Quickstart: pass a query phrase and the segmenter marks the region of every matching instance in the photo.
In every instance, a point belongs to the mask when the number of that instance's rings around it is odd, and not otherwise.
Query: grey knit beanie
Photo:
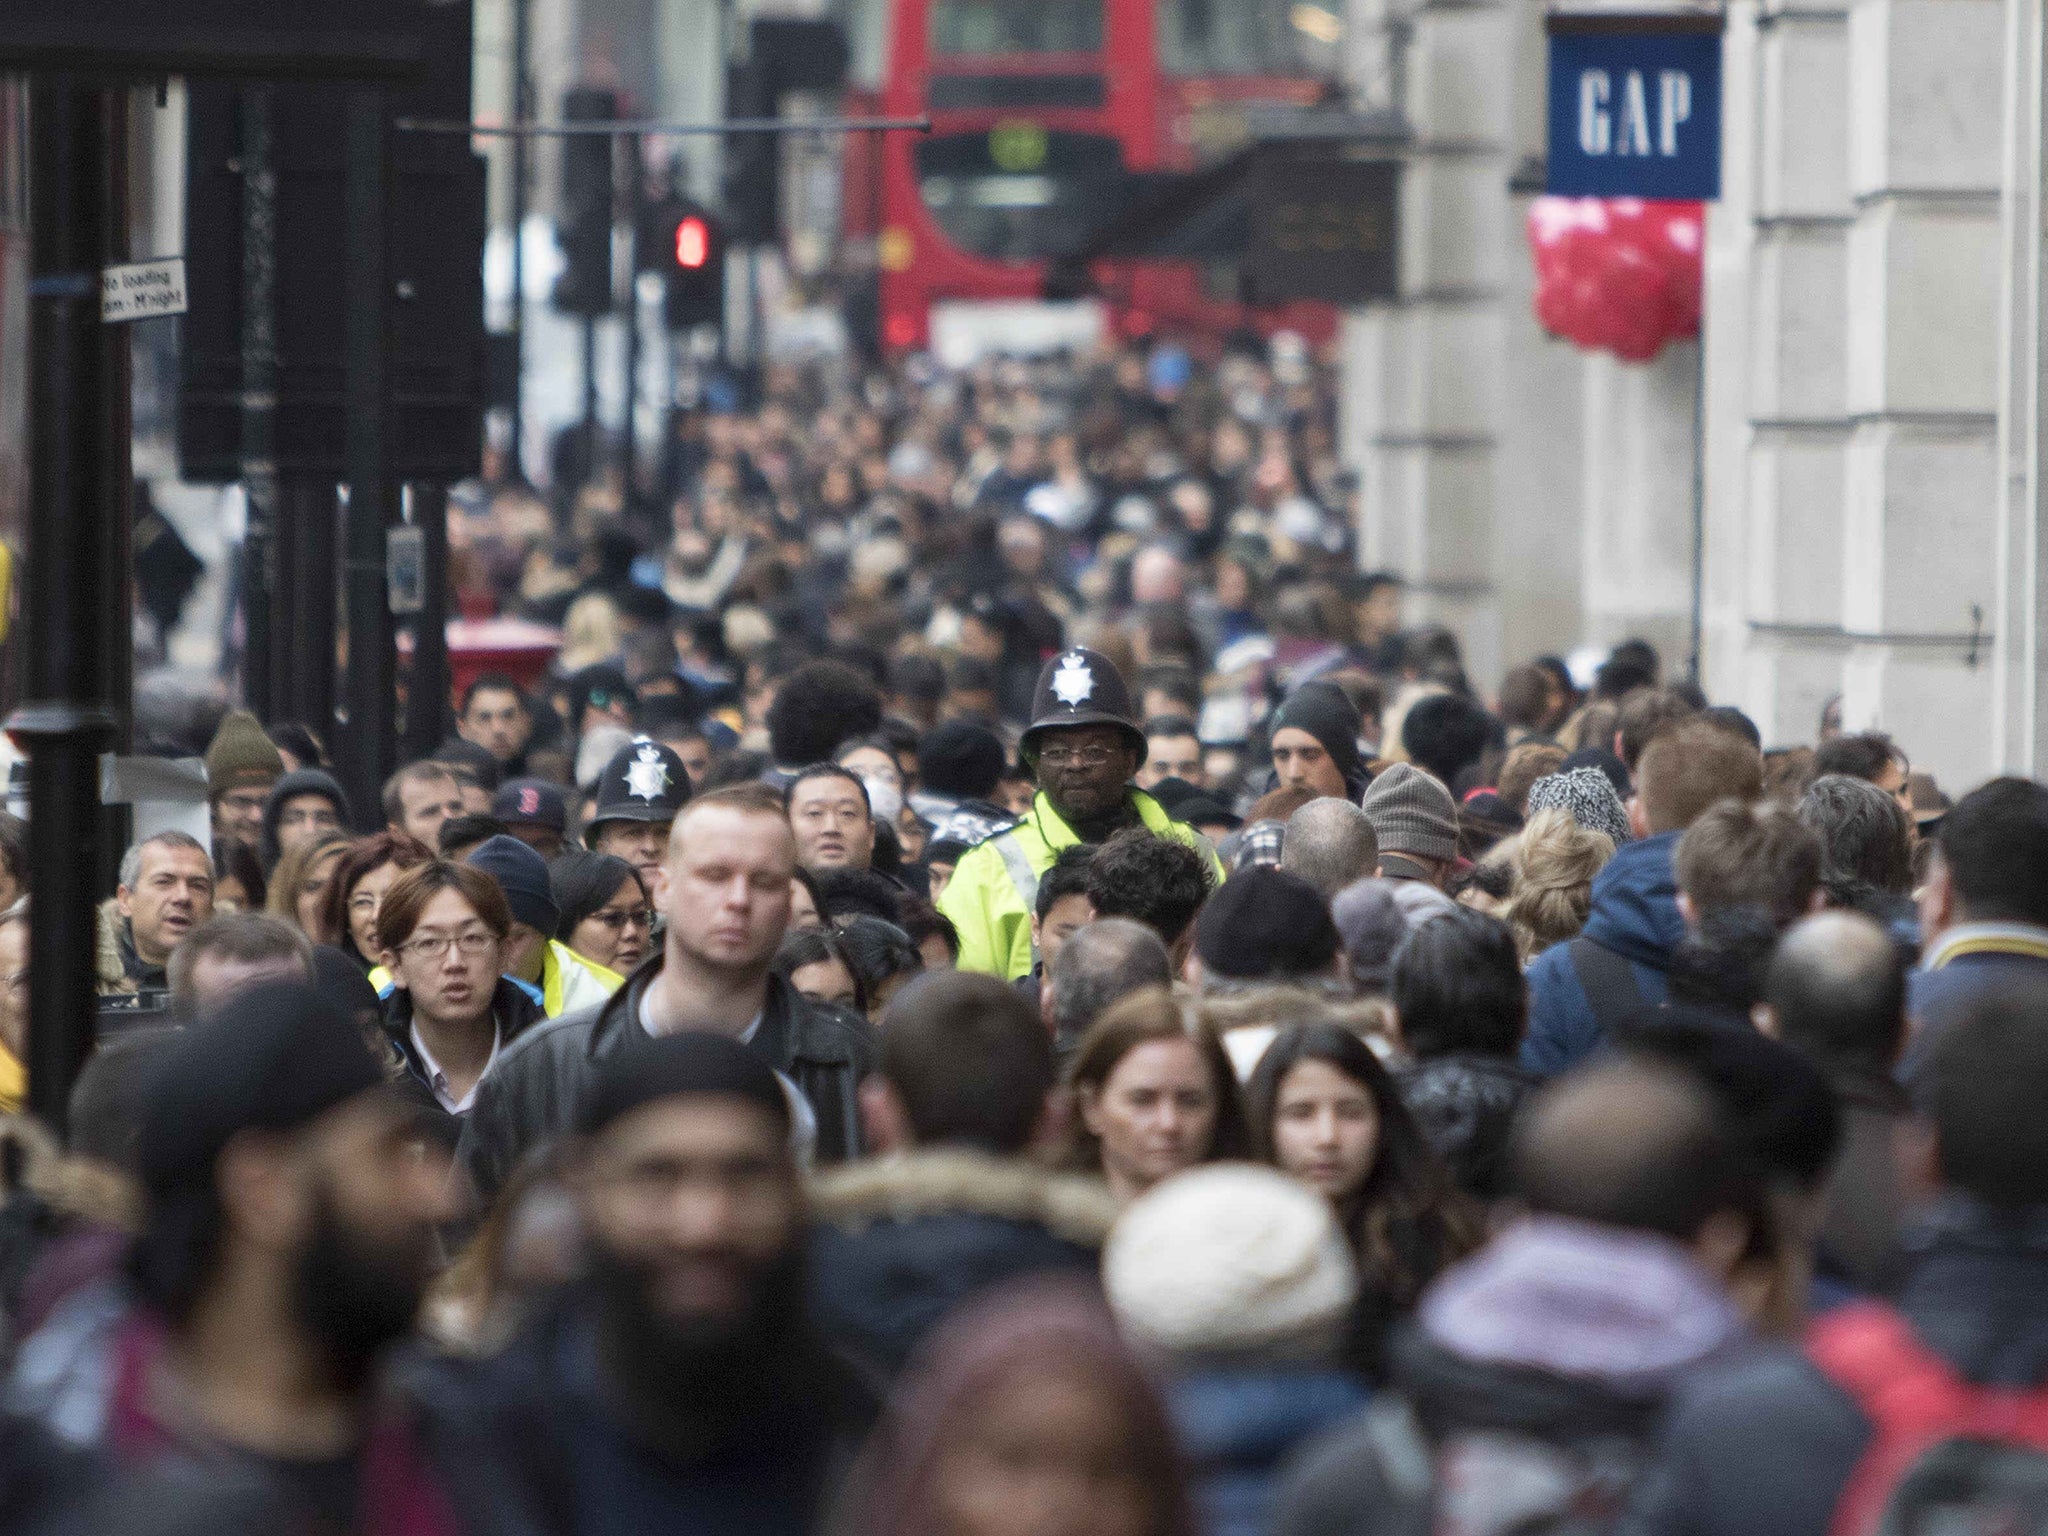
[[[1595,767],[1580,767],[1538,778],[1532,786],[1527,799],[1527,816],[1532,819],[1539,810],[1555,807],[1565,810],[1582,829],[1605,833],[1619,846],[1630,841],[1632,836],[1626,811],[1609,778]]]
[[[1405,854],[1448,862],[1457,856],[1456,806],[1448,789],[1432,775],[1408,763],[1393,763],[1376,776],[1364,795],[1363,807],[1374,829],[1381,854]]]

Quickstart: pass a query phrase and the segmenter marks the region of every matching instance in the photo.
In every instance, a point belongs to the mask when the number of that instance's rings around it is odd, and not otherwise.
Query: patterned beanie
[[[1529,791],[1527,815],[1531,818],[1540,810],[1555,807],[1565,810],[1581,828],[1607,834],[1618,847],[1633,838],[1625,809],[1609,778],[1597,768],[1588,766],[1571,769],[1537,779]]]

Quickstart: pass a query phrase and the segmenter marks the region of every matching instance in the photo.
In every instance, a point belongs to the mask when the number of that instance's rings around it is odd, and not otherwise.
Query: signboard
[[[1254,173],[1244,267],[1251,303],[1266,303],[1297,299],[1352,305],[1396,296],[1397,165],[1392,159],[1348,159],[1334,153],[1261,155]]]
[[[182,256],[106,267],[102,271],[102,323],[112,324],[186,313],[185,263]]]
[[[350,0],[340,5],[313,4],[306,0],[14,0],[0,7],[0,69],[70,70],[151,75],[174,73],[282,77],[392,78],[414,75],[424,63],[420,34],[426,12],[437,0]]]
[[[1720,192],[1722,18],[1719,13],[1606,14],[1554,12],[1545,19],[1549,35],[1547,191],[1555,195],[1714,201]]]

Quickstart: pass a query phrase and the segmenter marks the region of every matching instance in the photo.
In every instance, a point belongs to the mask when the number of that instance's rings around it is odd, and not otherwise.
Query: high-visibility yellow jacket
[[[937,905],[954,924],[960,939],[959,968],[1015,979],[1030,973],[1033,963],[1030,927],[1039,881],[1061,850],[1081,843],[1079,835],[1055,812],[1043,791],[1036,796],[1030,813],[1016,826],[975,846],[962,856]],[[1219,883],[1225,873],[1213,849],[1197,830],[1172,820],[1151,796],[1134,789],[1128,794],[1145,828],[1203,851],[1210,860]]]

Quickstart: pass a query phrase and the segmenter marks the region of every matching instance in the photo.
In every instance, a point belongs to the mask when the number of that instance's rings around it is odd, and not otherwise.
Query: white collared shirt
[[[458,1101],[451,1095],[449,1079],[424,1042],[416,1023],[411,1026],[410,1037],[412,1045],[426,1071],[428,1083],[437,1101],[449,1113],[458,1115],[467,1113],[472,1107],[478,1087],[496,1064],[502,1041],[502,1033],[494,1018],[493,1040],[489,1056],[482,1071],[467,1093]]]

